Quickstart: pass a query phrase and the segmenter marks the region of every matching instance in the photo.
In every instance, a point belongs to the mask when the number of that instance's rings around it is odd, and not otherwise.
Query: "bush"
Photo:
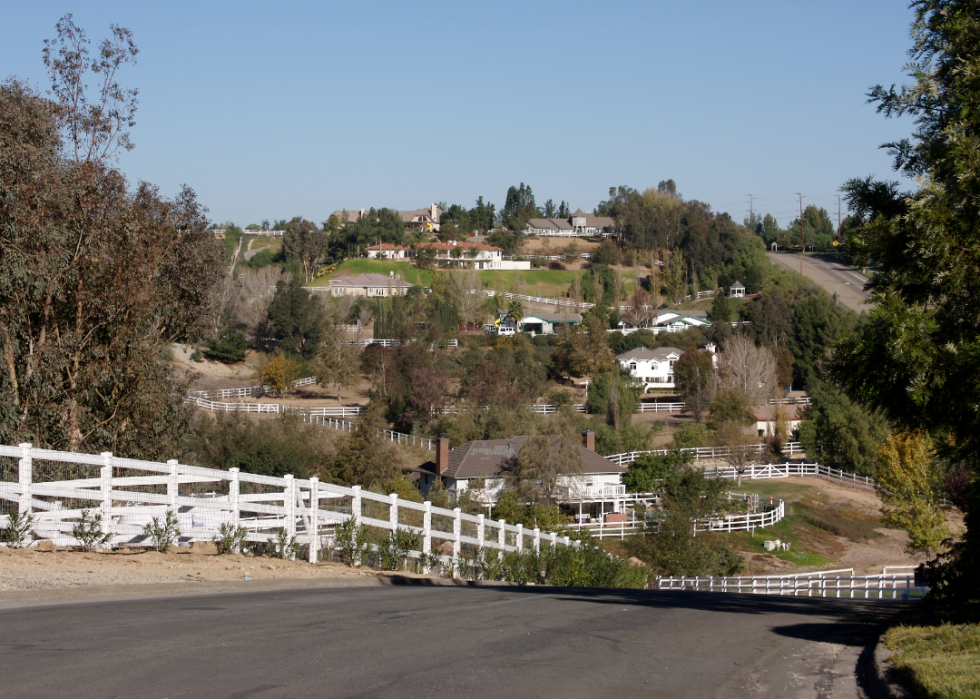
[[[356,566],[362,563],[369,548],[366,532],[352,517],[336,527],[335,547],[339,552],[343,563],[349,566]]]
[[[567,268],[563,263],[557,260],[552,260],[548,265],[548,269],[553,270],[559,271],[563,271]]]
[[[199,348],[196,347],[190,356],[190,360],[197,363],[201,363],[205,360]]]
[[[271,555],[276,558],[283,559],[295,559],[299,553],[299,547],[296,536],[290,536],[285,528],[279,528],[276,532],[275,537],[271,542],[272,548]]]
[[[411,552],[419,549],[421,542],[421,534],[405,529],[399,528],[394,531],[389,532],[389,536],[380,542],[378,549],[380,562],[382,570],[388,570],[395,571],[403,568]]]
[[[628,492],[656,492],[663,487],[663,482],[676,474],[679,469],[691,462],[691,455],[675,450],[665,455],[649,454],[643,455],[628,467],[627,472],[623,477],[623,482]]]
[[[111,542],[112,535],[103,533],[102,527],[101,514],[97,513],[93,515],[89,509],[82,512],[80,521],[73,526],[72,531],[72,536],[78,541],[80,548],[85,551],[90,551],[103,546]]]
[[[159,518],[154,517],[149,524],[144,525],[143,530],[144,534],[150,539],[157,551],[165,554],[175,544],[181,535],[178,525],[178,521],[176,516],[172,510],[167,510],[162,525]]]
[[[0,532],[0,539],[6,543],[12,548],[19,548],[27,543],[33,536],[32,528],[35,522],[35,517],[30,513],[23,513],[11,511],[8,512],[9,522],[7,528]]]
[[[688,448],[702,447],[707,445],[709,441],[709,432],[706,425],[690,423],[681,427],[675,432],[672,447],[677,449]]]
[[[217,546],[220,554],[236,553],[240,553],[244,547],[247,531],[244,527],[224,523],[219,526],[219,535],[217,539]]]
[[[244,360],[250,344],[243,334],[237,331],[232,325],[227,325],[217,337],[207,343],[207,352],[210,357],[225,363],[232,363]]]

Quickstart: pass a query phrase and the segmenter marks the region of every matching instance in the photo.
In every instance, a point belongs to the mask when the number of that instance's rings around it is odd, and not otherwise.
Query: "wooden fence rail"
[[[40,449],[25,444],[0,447],[0,458],[17,459],[16,467],[2,470],[9,477],[16,472],[17,480],[0,480],[0,499],[16,504],[19,514],[34,517],[31,527],[37,539],[47,539],[62,545],[78,544],[71,533],[85,511],[100,515],[104,534],[111,534],[111,545],[149,546],[142,527],[169,511],[176,514],[181,532],[180,543],[219,540],[221,524],[246,528],[246,541],[269,543],[282,531],[307,548],[310,562],[318,562],[323,546],[333,539],[335,525],[352,519],[361,525],[389,531],[406,530],[420,534],[421,548],[412,555],[437,554],[442,542],[451,542],[453,571],[460,554],[480,548],[501,551],[538,550],[541,545],[574,545],[570,538],[489,519],[484,516],[463,514],[459,508],[443,509],[424,503],[401,501],[396,494],[386,495],[321,482],[315,477],[301,480],[288,475],[281,478],[190,466],[173,460],[163,463],[114,457],[110,452],[95,455]],[[92,473],[94,477],[46,480],[53,473],[64,475],[64,467],[55,464],[66,464],[76,467],[72,473]],[[0,528],[10,527],[10,516],[0,516]]]

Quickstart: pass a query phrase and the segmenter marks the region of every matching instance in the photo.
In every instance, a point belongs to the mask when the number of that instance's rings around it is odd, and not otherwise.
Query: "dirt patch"
[[[167,583],[185,583],[278,580],[311,580],[327,578],[356,579],[379,574],[373,570],[352,568],[334,563],[310,564],[306,562],[284,560],[261,556],[203,554],[180,548],[181,553],[162,554],[154,551],[129,550],[86,552],[65,550],[41,551],[35,548],[13,549],[0,546],[0,593],[10,591],[121,585],[153,585]]]

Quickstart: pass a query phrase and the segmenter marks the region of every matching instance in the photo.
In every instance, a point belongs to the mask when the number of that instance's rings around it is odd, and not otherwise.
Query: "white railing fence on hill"
[[[913,575],[905,573],[855,576],[853,569],[843,569],[802,574],[777,576],[711,577],[662,577],[657,579],[656,590],[671,590],[740,593],[769,595],[880,600],[902,600],[906,601],[921,599],[929,589],[917,583]]]
[[[273,393],[274,389],[267,385],[260,386],[238,387],[234,388],[191,391],[188,396],[207,399],[213,401],[229,398],[248,397],[254,396],[259,397],[268,394]],[[312,376],[293,381],[289,388],[293,389],[317,383],[317,378]]]
[[[331,540],[336,525],[354,518],[361,525],[389,531],[408,530],[421,536],[421,549],[413,555],[437,554],[446,541],[452,546],[443,556],[455,562],[461,554],[476,550],[519,551],[544,545],[573,545],[571,539],[476,515],[400,500],[396,494],[386,495],[319,482],[317,478],[299,479],[287,475],[282,478],[184,465],[175,460],[164,463],[114,457],[110,452],[94,455],[32,448],[30,444],[0,447],[0,499],[17,505],[19,515],[31,514],[34,518],[31,528],[39,539],[48,539],[61,546],[78,544],[71,532],[86,511],[100,515],[104,534],[110,534],[112,546],[150,546],[143,529],[154,517],[162,519],[168,510],[176,514],[181,532],[180,543],[219,540],[221,524],[245,528],[247,542],[271,543],[282,532],[308,548],[309,560],[316,563]],[[10,527],[10,516],[0,516],[0,528]]]
[[[692,455],[695,461],[719,459],[729,455],[732,451],[727,447],[691,447],[678,450],[683,453]],[[621,466],[627,466],[642,456],[648,454],[665,455],[674,450],[662,449],[656,450],[645,450],[611,455],[604,457]],[[797,442],[790,442],[783,445],[783,454],[791,456],[804,453],[801,444]],[[762,454],[767,452],[768,446],[762,443],[743,446],[746,454]]]
[[[402,433],[387,429],[376,428],[377,432],[387,441],[408,446],[415,446],[430,450],[435,450],[436,440],[424,437]],[[356,429],[357,423],[340,420],[318,414],[304,413],[303,421],[342,431],[352,431]]]

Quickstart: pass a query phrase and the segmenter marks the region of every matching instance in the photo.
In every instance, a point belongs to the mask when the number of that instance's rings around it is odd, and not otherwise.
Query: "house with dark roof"
[[[481,502],[491,506],[506,488],[506,475],[516,464],[528,436],[515,436],[508,439],[476,440],[449,450],[449,438],[442,437],[437,442],[436,458],[416,468],[422,492],[426,494],[437,478],[442,480],[447,490],[458,494],[468,490]],[[579,448],[582,459],[582,472],[563,477],[562,486],[565,494],[561,499],[562,504],[571,511],[571,505],[586,502],[600,512],[621,512],[625,493],[622,477],[626,469],[595,453],[595,433],[587,431]]]
[[[610,217],[596,216],[579,209],[566,219],[560,218],[535,218],[529,219],[525,233],[527,235],[545,237],[604,237],[616,234],[615,221]]]
[[[404,295],[414,285],[395,277],[392,271],[388,276],[375,273],[365,273],[354,276],[341,276],[329,280],[330,292],[335,295],[348,295],[368,297],[388,297],[396,295]]]

